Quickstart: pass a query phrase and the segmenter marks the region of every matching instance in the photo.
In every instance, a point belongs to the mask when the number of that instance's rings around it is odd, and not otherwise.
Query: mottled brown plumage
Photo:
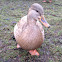
[[[14,34],[16,41],[21,47],[22,48],[26,50],[32,50],[36,49],[40,47],[44,40],[44,31],[41,24],[39,20],[41,17],[42,16],[44,15],[43,7],[37,3],[34,3],[29,9],[28,14],[26,16],[22,17],[20,21],[15,25],[14,30]],[[45,19],[45,18],[44,17],[44,19]],[[48,24],[48,26],[49,26],[49,25]]]

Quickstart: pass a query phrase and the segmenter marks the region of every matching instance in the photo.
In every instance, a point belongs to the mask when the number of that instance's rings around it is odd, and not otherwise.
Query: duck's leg
[[[17,48],[21,48],[19,44],[17,44]]]
[[[39,55],[39,54],[36,50],[35,48],[35,50],[31,50],[28,52],[32,55],[40,56]]]

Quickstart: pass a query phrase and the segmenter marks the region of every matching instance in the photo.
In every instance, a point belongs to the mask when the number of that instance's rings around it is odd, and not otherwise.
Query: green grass
[[[58,0],[54,1],[54,0],[53,1],[52,3],[42,3],[42,0],[37,1],[39,0],[0,0],[0,61],[2,62],[6,62],[4,61],[9,62],[61,62],[62,60],[62,0]],[[45,33],[45,38],[44,42],[41,47],[37,49],[40,54],[40,55],[39,57],[35,56],[31,56],[26,50],[20,50],[18,49],[14,50],[16,47],[16,42],[12,39],[14,27],[16,23],[20,20],[20,18],[27,14],[28,10],[28,9],[32,3],[36,3],[35,2],[39,3],[44,7],[45,17],[48,22],[51,26],[49,29],[44,27]]]

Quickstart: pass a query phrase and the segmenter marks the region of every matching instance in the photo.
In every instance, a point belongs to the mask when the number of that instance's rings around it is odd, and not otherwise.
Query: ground
[[[42,0],[0,0],[0,62],[62,62],[62,0],[52,0],[52,3],[48,3],[48,0],[47,3],[42,3]],[[20,18],[27,14],[28,10],[28,9],[31,5],[32,3],[36,3],[34,2],[41,4],[43,6],[44,10],[45,17],[48,22],[51,26],[49,29],[44,27],[43,25],[43,27],[45,31],[45,38],[44,42],[41,46],[41,47],[37,49],[40,54],[39,58],[38,56],[31,56],[26,50],[20,49],[16,49],[16,42],[13,38],[13,32],[15,24],[20,20]]]

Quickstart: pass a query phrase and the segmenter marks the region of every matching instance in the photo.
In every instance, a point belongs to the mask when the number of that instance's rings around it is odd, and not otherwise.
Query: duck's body
[[[33,23],[29,25],[27,21],[27,16],[25,16],[22,18],[21,19],[15,26],[14,30],[14,34],[17,42],[23,49],[30,50],[35,49],[39,47],[40,47],[43,42],[44,38],[44,31],[40,22],[38,21],[35,23]]]
[[[44,15],[43,8],[43,7],[37,3],[34,3],[29,9],[28,14],[26,16],[22,17],[20,21],[15,25],[14,30],[14,35],[16,40],[18,44],[18,47],[20,47],[26,50],[29,50],[29,53],[33,55],[38,55],[40,54],[37,54],[36,50],[35,49],[39,48],[43,42],[44,40],[44,31],[40,22],[41,22],[47,27],[51,26],[46,22]],[[34,52],[34,54],[32,53]],[[35,52],[36,52],[36,53],[35,54]],[[34,50],[34,51],[33,51],[33,50]]]

